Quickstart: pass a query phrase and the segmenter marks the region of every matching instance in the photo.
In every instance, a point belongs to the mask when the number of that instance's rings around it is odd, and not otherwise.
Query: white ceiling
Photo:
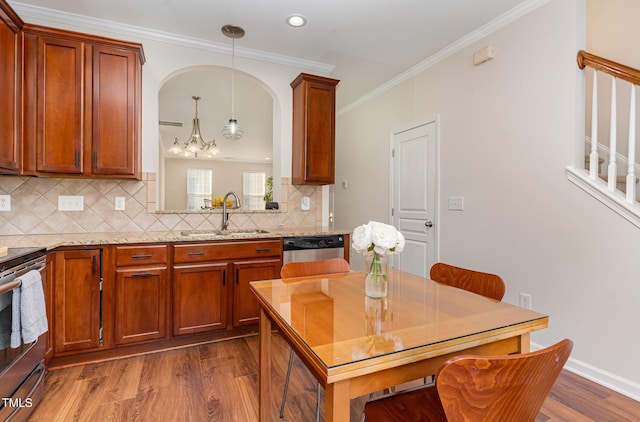
[[[326,64],[335,67],[330,76],[341,80],[337,93],[338,109],[349,104],[405,71],[471,34],[500,16],[534,0],[272,0],[73,0],[8,0],[12,6],[29,5],[53,9],[65,12],[213,42],[228,46],[229,40],[219,30],[224,24],[234,24],[245,28],[246,36],[235,43],[238,55],[243,48]],[[285,18],[292,13],[300,13],[308,19],[307,25],[301,28],[292,28],[285,24]]]

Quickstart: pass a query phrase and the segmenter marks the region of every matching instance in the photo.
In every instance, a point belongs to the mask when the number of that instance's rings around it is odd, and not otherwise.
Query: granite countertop
[[[210,241],[232,240],[267,239],[287,237],[342,234],[350,234],[351,230],[324,227],[320,228],[275,228],[253,229],[229,229],[227,233],[222,233],[218,230],[153,231],[147,232],[119,232],[97,233],[69,234],[28,235],[16,236],[1,236],[1,243],[9,247],[45,247],[49,250],[64,246],[107,245],[147,243]]]

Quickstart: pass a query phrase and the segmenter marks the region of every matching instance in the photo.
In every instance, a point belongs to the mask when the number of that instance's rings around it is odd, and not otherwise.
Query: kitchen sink
[[[207,230],[185,231],[181,232],[182,236],[196,237],[201,236],[223,236],[246,235],[250,235],[263,234],[270,233],[266,230],[260,229],[237,229],[233,230]]]

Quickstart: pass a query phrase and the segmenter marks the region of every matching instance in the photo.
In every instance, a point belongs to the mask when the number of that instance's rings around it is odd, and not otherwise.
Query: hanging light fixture
[[[232,63],[231,86],[231,117],[226,125],[222,128],[222,133],[224,137],[230,140],[236,140],[241,139],[244,133],[243,129],[239,126],[235,116],[235,39],[241,38],[245,35],[245,31],[241,27],[233,25],[224,25],[222,28],[222,33],[226,36],[232,39]]]
[[[182,154],[189,157],[192,153],[197,159],[197,152],[203,152],[208,158],[218,153],[219,151],[214,138],[212,141],[206,142],[201,134],[199,117],[198,116],[198,101],[202,98],[198,96],[192,96],[192,98],[195,102],[195,115],[193,119],[193,124],[191,134],[188,139],[182,146],[177,137],[176,137],[172,146],[169,151],[175,154]]]

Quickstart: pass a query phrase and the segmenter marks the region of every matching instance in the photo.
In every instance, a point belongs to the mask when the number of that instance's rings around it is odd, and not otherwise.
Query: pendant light
[[[224,137],[230,140],[236,140],[241,139],[244,133],[243,129],[239,126],[235,116],[235,39],[241,38],[245,35],[245,31],[241,27],[233,25],[224,25],[222,28],[222,33],[226,36],[232,39],[232,63],[231,86],[231,117],[226,125],[222,128],[222,133]]]

